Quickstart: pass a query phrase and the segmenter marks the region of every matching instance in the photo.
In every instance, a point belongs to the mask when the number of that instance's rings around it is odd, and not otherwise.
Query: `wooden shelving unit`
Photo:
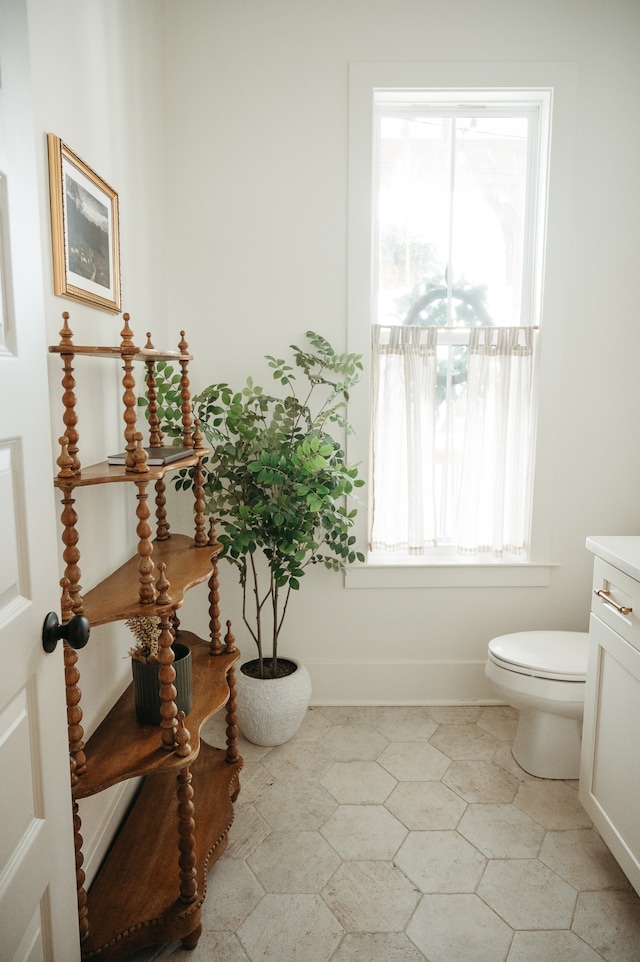
[[[242,764],[237,748],[235,665],[239,657],[229,625],[223,641],[220,629],[217,557],[220,550],[213,527],[205,530],[201,459],[208,453],[192,416],[187,362],[192,359],[182,331],[178,352],[156,351],[148,334],[145,348],[136,347],[126,313],[119,347],[74,346],[66,312],[59,344],[49,348],[63,359],[63,432],[55,486],[61,491],[65,575],[61,582],[61,624],[82,613],[93,627],[144,615],[158,615],[161,624],[159,677],[163,719],[160,726],[142,725],[136,721],[132,685],[118,700],[85,745],[83,729],[78,654],[66,641],[64,654],[78,891],[79,928],[83,959],[118,960],[147,945],[176,940],[193,949],[200,935],[207,871],[226,848]],[[137,554],[83,596],[74,488],[127,482],[136,489]],[[83,468],[80,462],[73,366],[75,355],[121,360],[123,371],[125,466],[111,466],[104,462]],[[181,368],[182,444],[190,453],[169,465],[149,466],[136,421],[134,361],[145,362],[151,448],[164,446],[157,413],[153,366],[160,360],[175,360]],[[125,780],[144,775],[142,787],[88,893],[84,885],[81,824],[77,802]],[[194,536],[170,533],[166,510],[165,475],[185,467],[194,468]],[[190,588],[207,580],[209,587],[209,638],[205,640],[180,628],[178,613]],[[193,671],[193,703],[187,718],[176,709],[172,644],[176,638],[191,648]],[[226,747],[215,748],[200,740],[202,723],[223,708],[226,713]],[[154,484],[155,536],[150,520],[149,485]]]

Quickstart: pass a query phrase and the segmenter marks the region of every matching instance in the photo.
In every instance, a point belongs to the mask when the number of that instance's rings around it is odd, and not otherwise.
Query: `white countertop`
[[[612,565],[634,579],[640,581],[640,536],[589,536],[586,542],[586,547],[598,557]]]

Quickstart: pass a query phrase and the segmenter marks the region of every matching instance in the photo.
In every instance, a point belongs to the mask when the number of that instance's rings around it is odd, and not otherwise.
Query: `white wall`
[[[482,671],[487,641],[500,632],[541,627],[585,629],[589,604],[591,559],[584,547],[587,534],[637,532],[640,526],[637,498],[640,460],[635,442],[640,337],[634,285],[640,196],[637,173],[640,127],[634,122],[640,91],[640,8],[635,0],[566,0],[532,5],[528,0],[452,0],[447,5],[429,0],[291,0],[227,2],[164,2],[167,151],[169,180],[168,314],[184,318],[197,359],[193,380],[196,387],[221,379],[241,386],[247,374],[263,377],[262,354],[281,354],[309,328],[320,331],[342,350],[347,344],[348,64],[354,61],[573,61],[579,69],[574,158],[568,194],[568,265],[555,309],[560,357],[543,371],[544,380],[538,451],[548,498],[544,509],[555,567],[548,588],[344,590],[340,577],[315,569],[292,604],[282,645],[309,665],[316,702],[445,701],[483,700],[488,695]],[[239,645],[252,654],[240,624],[235,581],[225,569],[222,596],[225,617],[233,617]],[[184,618],[203,630],[206,620],[189,607]],[[563,239],[549,236],[550,250]]]
[[[123,309],[129,312],[137,342],[144,342],[144,331],[153,330],[156,344],[173,347],[179,341],[178,324],[167,344],[165,270],[164,138],[160,22],[154,0],[54,0],[28,0],[32,79],[40,188],[45,301],[48,343],[57,343],[63,309],[69,311],[75,344],[119,344],[123,317],[92,309],[53,295],[46,132],[55,133],[118,192],[120,205]],[[135,492],[115,485],[107,489],[81,489],[76,492],[82,584],[85,592],[135,551]],[[87,465],[103,459],[106,454],[123,447],[122,372],[116,363],[76,358],[75,367],[80,460]],[[79,654],[85,734],[90,734],[130,679],[129,632],[122,624],[92,629],[90,648]],[[134,783],[129,783],[81,803],[87,874],[91,878]],[[40,483],[51,484],[59,451],[57,439],[63,432],[60,357],[49,356],[52,450],[50,470],[45,460]]]

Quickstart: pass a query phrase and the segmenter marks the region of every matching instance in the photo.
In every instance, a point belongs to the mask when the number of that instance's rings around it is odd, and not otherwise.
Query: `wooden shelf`
[[[124,313],[120,347],[74,346],[68,312],[64,312],[59,344],[49,349],[62,360],[63,432],[55,486],[61,491],[64,576],[61,581],[61,624],[67,624],[75,614],[84,614],[92,627],[137,617],[159,615],[165,668],[160,693],[164,707],[172,703],[171,672],[166,671],[172,635],[192,649],[192,706],[184,723],[169,719],[162,727],[137,722],[132,683],[85,744],[82,723],[80,659],[70,643],[64,645],[65,676],[78,898],[78,920],[83,959],[120,960],[142,947],[178,939],[190,950],[196,946],[201,930],[201,907],[206,894],[206,872],[226,847],[242,763],[237,751],[236,696],[233,667],[239,657],[230,631],[221,643],[217,559],[221,548],[212,525],[205,531],[203,458],[209,454],[191,407],[188,361],[192,360],[183,330],[177,351],[155,350],[149,333],[144,349],[135,345],[128,315]],[[135,484],[137,553],[82,597],[76,488],[113,484]],[[136,471],[104,461],[85,467],[81,466],[74,374],[75,355],[120,360],[122,368],[124,438],[121,444]],[[85,888],[79,801],[132,777],[144,777],[143,785],[88,893]],[[164,447],[155,381],[155,361],[177,360],[183,447],[189,453],[178,461],[156,466],[145,463],[143,434],[137,430],[137,400],[133,361],[144,361],[150,448]],[[165,475],[193,467],[194,537],[171,533],[167,517]],[[207,581],[210,642],[180,629],[176,613],[183,605],[187,590]],[[222,709],[226,716],[226,749],[213,748],[200,740],[200,730],[205,720]],[[155,489],[155,539],[152,525],[149,482]],[[89,515],[83,537],[92,529]]]
[[[153,360],[193,360],[193,355],[176,351],[168,351],[145,348],[140,348],[134,345],[124,348],[113,346],[96,346],[59,344],[49,346],[49,353],[65,354],[72,353],[77,355],[119,359],[124,355],[133,359],[142,361]]]
[[[209,644],[190,632],[180,631],[176,639],[190,647],[192,655],[193,693],[191,709],[185,723],[190,735],[191,754],[185,758],[161,748],[160,726],[140,724],[136,718],[132,684],[124,692],[86,744],[87,770],[72,788],[74,798],[79,799],[95,794],[126,779],[146,774],[170,773],[188,766],[198,754],[200,743],[199,731],[205,720],[225,706],[229,693],[226,677],[228,670],[238,660],[239,652],[211,655]]]
[[[196,453],[165,465],[148,465],[148,470],[144,472],[127,472],[123,465],[111,465],[105,460],[81,469],[79,474],[67,477],[55,476],[53,485],[62,489],[72,489],[76,487],[113,483],[153,481],[163,478],[167,473],[196,465],[200,459],[210,453],[210,449],[199,448]]]
[[[207,580],[212,573],[212,560],[220,550],[220,545],[196,547],[189,536],[173,533],[166,541],[154,541],[152,557],[157,570],[158,563],[164,562],[170,586],[171,601],[169,605],[141,604],[138,598],[138,555],[134,556],[95,587],[85,594],[83,600],[84,613],[93,626],[145,615],[153,615],[168,608],[178,608],[183,605],[186,592],[191,588]]]
[[[202,902],[206,894],[206,873],[226,848],[233,817],[233,800],[239,788],[238,776],[243,762],[227,763],[225,751],[201,742],[199,757],[191,768],[195,805],[195,844],[197,897],[188,905],[179,899],[178,836],[174,814],[177,806],[175,779],[148,776],[122,829],[88,893],[89,936],[82,946],[82,959],[98,959],[114,962],[147,945],[178,940],[187,940],[190,934],[199,935]]]

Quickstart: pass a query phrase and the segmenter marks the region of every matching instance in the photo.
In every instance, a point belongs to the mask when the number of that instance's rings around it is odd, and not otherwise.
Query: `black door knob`
[[[82,615],[75,615],[64,625],[60,624],[57,614],[50,611],[45,618],[42,631],[42,640],[44,651],[49,654],[54,651],[60,638],[66,640],[73,649],[82,649],[89,641],[90,627],[89,619]]]

